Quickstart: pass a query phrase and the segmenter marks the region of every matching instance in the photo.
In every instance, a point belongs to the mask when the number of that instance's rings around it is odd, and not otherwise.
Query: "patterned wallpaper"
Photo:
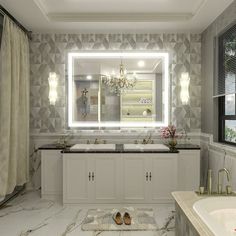
[[[201,125],[201,35],[197,34],[35,34],[32,35],[32,40],[30,44],[31,80],[31,106],[30,123],[31,133],[37,134],[42,133],[55,133],[62,132],[66,126],[66,85],[65,76],[66,52],[74,50],[154,50],[168,51],[170,54],[170,77],[172,81],[171,88],[171,103],[170,101],[171,121],[179,128],[184,128],[188,131],[200,131]],[[58,89],[59,99],[55,106],[50,105],[48,99],[48,74],[54,70],[60,76]],[[179,94],[180,88],[179,79],[182,72],[189,72],[191,77],[190,88],[190,104],[182,106]]]

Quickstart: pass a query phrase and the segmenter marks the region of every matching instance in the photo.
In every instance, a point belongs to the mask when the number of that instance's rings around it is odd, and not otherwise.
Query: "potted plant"
[[[177,140],[178,136],[176,131],[176,127],[173,125],[168,125],[170,126],[164,127],[161,129],[161,138],[165,140],[165,142],[168,146],[170,149],[171,152],[176,151]]]

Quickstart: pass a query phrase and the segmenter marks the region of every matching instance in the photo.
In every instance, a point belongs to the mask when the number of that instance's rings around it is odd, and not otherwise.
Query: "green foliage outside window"
[[[236,131],[235,131],[232,129],[228,127],[225,127],[225,140],[231,142],[236,142]]]

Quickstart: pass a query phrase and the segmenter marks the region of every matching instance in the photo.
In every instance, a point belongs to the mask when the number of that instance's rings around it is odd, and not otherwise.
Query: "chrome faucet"
[[[94,144],[99,144],[100,143],[98,139],[96,138],[94,142]]]
[[[218,181],[217,190],[218,194],[221,194],[222,192],[222,184],[220,184],[220,175],[223,171],[224,172],[226,173],[228,182],[230,182],[230,173],[228,169],[224,168],[222,170],[221,168],[218,172]],[[228,189],[229,189],[231,188],[229,184],[226,188],[226,193],[229,193]]]
[[[152,136],[151,133],[148,137],[143,139],[141,144],[153,144],[154,143],[152,139],[151,140]]]

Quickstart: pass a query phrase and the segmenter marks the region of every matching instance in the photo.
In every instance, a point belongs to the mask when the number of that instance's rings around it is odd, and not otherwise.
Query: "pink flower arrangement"
[[[170,126],[165,127],[160,130],[161,134],[161,137],[164,139],[173,139],[178,138],[178,136],[176,132],[176,127],[173,125],[168,125]]]
[[[177,141],[176,139],[181,136],[179,136],[176,131],[176,127],[173,125],[168,125],[170,126],[165,127],[160,130],[161,134],[161,138],[167,140],[165,143],[169,146],[170,150],[171,151],[175,151],[176,149]]]

